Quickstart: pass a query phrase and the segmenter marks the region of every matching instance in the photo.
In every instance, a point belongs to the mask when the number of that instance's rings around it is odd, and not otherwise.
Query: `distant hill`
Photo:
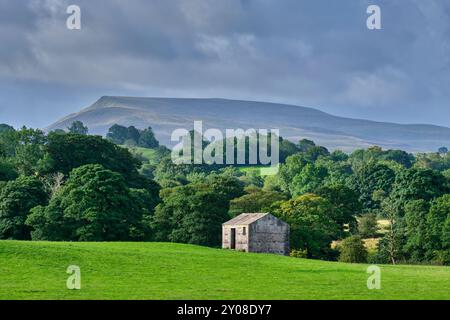
[[[91,106],[68,116],[49,126],[46,130],[65,129],[74,121],[79,120],[89,127],[90,133],[104,135],[114,123],[127,126],[133,125],[138,128],[153,127],[156,135],[162,144],[171,146],[170,137],[173,130],[179,128],[192,129],[194,120],[203,120],[204,129],[211,128],[225,129],[274,128],[280,129],[281,135],[289,140],[296,141],[305,138],[313,140],[318,144],[325,146],[331,149],[340,149],[346,151],[378,145],[384,148],[394,148],[414,152],[436,151],[440,146],[450,146],[450,128],[423,124],[414,124],[406,125],[340,117],[311,108],[289,105],[261,102],[218,99],[141,98],[127,97],[102,97]]]

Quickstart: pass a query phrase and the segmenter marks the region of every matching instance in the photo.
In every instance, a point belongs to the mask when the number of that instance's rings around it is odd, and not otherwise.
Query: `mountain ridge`
[[[331,149],[340,149],[349,152],[355,149],[378,145],[384,148],[397,148],[412,152],[423,152],[434,151],[441,146],[450,145],[450,128],[428,124],[402,124],[336,116],[314,108],[288,104],[215,98],[184,98],[103,96],[90,106],[69,115],[48,126],[45,130],[65,129],[74,121],[79,120],[84,122],[93,134],[105,135],[109,127],[116,123],[127,126],[133,125],[139,128],[152,126],[158,139],[164,144],[171,146],[170,136],[173,130],[180,128],[192,129],[194,120],[203,120],[204,128],[233,129],[241,128],[270,129],[279,128],[282,136],[290,140],[297,141],[303,138],[308,138]]]

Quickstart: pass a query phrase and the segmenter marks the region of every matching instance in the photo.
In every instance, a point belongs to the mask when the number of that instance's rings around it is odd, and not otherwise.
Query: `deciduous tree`
[[[47,200],[47,195],[44,190],[44,186],[37,178],[21,176],[17,179],[9,182],[1,189],[0,194],[0,239],[30,240],[30,228],[25,225],[25,221],[31,209],[36,206],[46,204]]]
[[[87,135],[89,130],[88,131],[88,127],[83,124],[83,122],[79,121],[74,121],[71,125],[71,126],[67,128],[70,133],[74,134]]]
[[[288,201],[280,203],[278,208],[274,209],[274,214],[290,224],[291,231],[290,234],[292,248],[297,249],[307,250],[309,258],[328,259],[332,257],[331,242],[339,237],[339,227],[329,214],[333,209],[333,205],[327,200],[319,196],[312,194],[306,194]]]
[[[130,191],[122,175],[97,164],[92,164],[73,169],[66,183],[54,196],[47,207],[41,206],[34,208],[27,220],[27,225],[33,228],[32,234],[34,240],[71,241],[128,241],[145,239],[149,224],[148,217],[151,213],[155,204],[155,200],[146,190],[138,191]],[[147,227],[144,225],[147,220]]]

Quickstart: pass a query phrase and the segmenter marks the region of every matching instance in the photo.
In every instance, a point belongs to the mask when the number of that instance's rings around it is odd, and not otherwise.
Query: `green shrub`
[[[380,264],[384,263],[384,261],[380,259],[380,257],[378,253],[378,251],[369,251],[368,253],[367,260],[366,262],[370,264]]]
[[[307,257],[307,249],[303,250],[299,249],[300,250],[294,250],[296,249],[290,251],[290,257],[306,259]]]
[[[436,251],[434,252],[434,256],[432,262],[439,265],[450,265],[450,250],[439,250],[441,251]]]
[[[340,262],[355,263],[363,263],[367,262],[368,253],[360,236],[352,236],[343,240],[338,247],[340,252],[339,260]]]

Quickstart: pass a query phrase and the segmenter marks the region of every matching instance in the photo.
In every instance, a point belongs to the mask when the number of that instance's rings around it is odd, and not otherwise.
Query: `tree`
[[[442,155],[446,155],[448,152],[448,148],[446,147],[441,147],[438,149],[438,153]]]
[[[221,242],[221,225],[229,219],[228,213],[228,208],[229,200],[223,194],[213,191],[210,185],[204,184],[189,184],[189,185],[168,189],[163,189],[161,192],[162,203],[157,206],[154,219],[155,237],[156,241],[166,241],[195,244],[209,246],[219,246]]]
[[[155,148],[159,147],[159,143],[155,136],[151,127],[148,127],[148,128],[141,131],[140,136],[138,141],[138,145],[141,147],[148,148]]]
[[[220,174],[213,173],[208,176],[205,182],[211,190],[219,195],[228,201],[241,196],[244,194],[244,188],[243,183],[234,177]]]
[[[279,174],[280,178],[280,185],[283,191],[288,192],[293,196],[297,196],[309,192],[313,192],[321,186],[328,175],[328,171],[324,166],[316,165],[304,157],[306,156],[300,153],[287,158],[286,163],[280,166],[280,170]]]
[[[279,159],[280,163],[284,163],[288,157],[297,153],[300,151],[296,145],[288,140],[284,139],[281,137],[279,137]]]
[[[36,206],[43,205],[47,202],[47,194],[45,193],[43,184],[37,179],[32,177],[26,177],[22,176],[15,180],[8,182],[5,187],[2,188],[0,194],[0,239],[5,239],[26,240],[30,239],[30,228],[24,224],[30,210]]]
[[[373,198],[374,192],[381,190],[388,194],[390,193],[395,179],[395,172],[385,164],[381,164],[374,161],[370,161],[355,168],[354,174],[349,178],[348,183],[349,187],[360,194],[360,201],[365,209],[376,209],[380,207],[380,203]]]
[[[300,151],[305,152],[312,148],[316,146],[314,142],[311,140],[305,139],[303,139],[299,141],[298,146],[297,146]]]
[[[184,186],[172,187],[161,190],[161,196],[162,202],[156,208],[154,223],[155,237],[156,241],[167,241],[197,244],[209,246],[220,246],[222,223],[229,219],[228,213],[230,200],[243,194],[243,186],[241,182],[233,176],[213,174],[205,178],[195,179],[196,183],[192,183]]]
[[[18,144],[18,137],[16,131],[13,127],[4,124],[0,126],[0,147],[1,153],[0,155],[4,157],[13,157],[15,154],[15,149]]]
[[[361,163],[385,161],[392,161],[406,168],[410,168],[414,160],[414,156],[404,151],[400,150],[389,150],[385,151],[381,148],[377,146],[373,146],[365,150],[356,150],[351,154],[350,158],[353,164]]]
[[[60,172],[67,175],[74,169],[87,164],[99,164],[110,170],[117,172],[123,175],[129,186],[138,188],[142,188],[142,180],[139,176],[138,170],[141,165],[140,161],[133,157],[131,153],[126,149],[116,145],[99,136],[93,136],[73,134],[60,135],[58,134],[49,134],[48,138],[48,142],[45,149],[51,159],[52,164],[47,173],[53,173]]]
[[[261,176],[260,171],[260,169],[252,169],[245,171],[245,173],[239,178],[246,186],[250,186],[263,187],[264,185],[264,180]]]
[[[231,200],[230,207],[230,212],[232,216],[236,216],[243,213],[269,212],[271,209],[273,204],[279,201],[286,201],[287,199],[286,194],[274,191],[266,191],[261,189],[257,187],[247,187],[245,190],[246,194],[240,197]]]
[[[18,176],[18,174],[15,169],[12,163],[9,161],[5,159],[0,158],[0,181],[6,181],[15,180]]]
[[[7,124],[0,124],[0,134],[1,134],[5,132],[11,132],[15,131],[14,127],[11,126]]]
[[[264,184],[263,189],[266,191],[270,191],[283,192],[281,186],[280,178],[279,174],[275,175],[270,175],[265,177],[264,180]]]
[[[421,199],[419,200],[413,200],[406,203],[404,208],[405,214],[404,218],[405,224],[405,232],[406,242],[404,248],[405,253],[407,253],[410,259],[414,262],[427,261],[427,244],[428,240],[427,227],[427,216],[429,209],[429,205],[425,200]]]
[[[307,159],[312,162],[314,162],[321,157],[326,157],[330,155],[329,151],[324,147],[322,146],[315,146],[308,149],[308,150],[304,152],[306,159]]]
[[[56,130],[52,130],[51,133],[56,134],[67,134],[65,133],[67,132],[62,129],[54,129]]]
[[[361,164],[371,162],[377,162],[382,156],[384,154],[382,148],[378,146],[373,146],[366,149],[367,150],[361,149],[356,150],[350,155],[349,159],[354,167]]]
[[[450,185],[450,169],[445,170],[443,173],[442,171],[443,176],[447,178],[449,182],[448,184]]]
[[[434,255],[434,260],[440,261],[441,263],[446,265],[450,265],[450,249],[449,251],[450,245],[450,219],[448,218],[447,218],[444,225],[443,229],[442,240],[442,245],[444,249],[439,251],[436,251]]]
[[[281,165],[279,172],[280,181],[280,185],[283,191],[288,192],[292,194],[291,183],[295,176],[309,163],[302,154],[299,153],[294,155],[287,158],[286,163]]]
[[[339,227],[328,214],[333,210],[333,205],[327,200],[319,196],[312,194],[306,194],[288,201],[279,203],[278,207],[274,209],[273,214],[290,224],[290,241],[292,249],[298,249],[307,250],[308,258],[328,259],[333,258],[333,253],[330,246],[332,241],[338,238],[339,234]]]
[[[316,166],[325,168],[327,171],[327,176],[323,184],[326,185],[334,184],[341,185],[346,185],[349,178],[352,176],[353,172],[351,165],[346,161],[336,161],[329,157],[320,157],[314,164]]]
[[[146,128],[148,129],[140,130],[133,126],[127,127],[116,124],[114,124],[109,130],[107,134],[107,139],[116,144],[120,145],[137,146],[147,148],[159,148],[159,143],[156,138],[151,127]]]
[[[133,141],[135,145],[139,145],[138,144],[140,137],[141,134],[139,130],[133,126],[131,126],[127,128],[127,140],[129,140]]]
[[[358,234],[363,238],[373,238],[377,236],[378,234],[378,225],[377,218],[376,214],[372,213],[368,213],[363,215],[359,218],[358,225]]]
[[[155,169],[153,173],[156,181],[160,183],[163,181],[172,181],[183,184],[187,183],[186,175],[189,173],[189,165],[178,165],[174,164],[170,156],[168,156],[160,160]]]
[[[437,252],[445,252],[450,250],[450,194],[445,195],[433,201],[429,212],[426,218],[427,223],[428,235],[427,247],[429,256],[433,256]],[[450,264],[450,261],[444,262]]]
[[[340,262],[351,263],[363,263],[367,262],[368,253],[360,236],[350,236],[342,241],[339,245],[339,249],[340,253],[339,260]]]
[[[425,201],[429,201],[442,195],[449,192],[449,188],[447,180],[443,175],[435,171],[427,169],[422,169],[412,168],[403,171],[398,174],[393,185],[391,197],[400,205],[404,204],[406,201],[413,200],[424,199]]]
[[[396,205],[388,198],[383,201],[382,205],[382,209],[389,222],[389,227],[387,232],[384,237],[379,244],[379,256],[383,257],[382,259],[390,261],[394,266],[402,256],[403,236],[403,232],[401,222],[401,218],[398,213]]]
[[[416,157],[416,161],[413,167],[420,169],[429,169],[433,170],[442,171],[450,169],[450,153],[443,154],[437,153],[419,154]]]
[[[173,162],[170,155],[168,155],[160,159],[154,171],[155,180],[160,183],[170,181],[174,182],[177,184],[188,184],[187,175],[194,173],[210,173],[218,168],[214,167],[216,166],[203,164],[204,165],[186,164],[177,164]]]
[[[108,140],[116,144],[122,145],[128,138],[128,130],[126,127],[116,124],[115,124],[111,127],[110,127],[108,132],[106,136]]]
[[[435,199],[442,196],[448,192],[448,181],[443,175],[436,171],[427,169],[410,168],[402,171],[397,174],[391,193],[383,202],[382,210],[390,222],[389,229],[384,238],[380,243],[380,247],[379,252],[394,264],[401,259],[410,259],[418,261],[424,260],[429,261],[431,254],[435,249],[434,244],[430,247],[426,249],[422,248],[423,243],[431,244],[429,230],[425,236],[423,217],[426,211],[426,204]]]
[[[302,169],[293,179],[290,185],[290,191],[293,196],[303,195],[302,194],[314,192],[321,187],[325,179],[328,175],[328,172],[326,168],[312,164],[313,163],[307,163]]]
[[[360,213],[362,209],[358,194],[354,191],[342,184],[331,184],[320,188],[315,192],[320,196],[328,200],[333,206],[333,210],[329,212],[330,215],[333,219],[340,227],[342,233],[344,233],[345,226],[348,225],[350,230],[356,229],[356,225],[357,223],[356,218]]]
[[[87,126],[84,126],[83,122],[79,121],[74,121],[71,125],[71,126],[67,128],[69,132],[70,133],[74,134],[87,135],[89,131]]]
[[[399,164],[400,164],[406,168],[410,168],[413,164],[414,156],[404,151],[400,150],[387,150],[389,151],[385,151],[381,157],[381,159],[388,161],[393,161]]]
[[[154,231],[151,226],[153,217],[155,212],[155,207],[160,201],[159,195],[152,194],[151,192],[145,189],[130,189],[130,197],[132,202],[135,209],[128,217],[129,229],[129,236],[134,240],[145,241],[149,241],[153,240]]]
[[[90,164],[75,169],[71,172],[66,184],[55,195],[51,200],[48,206],[39,206],[33,209],[26,222],[33,229],[32,236],[34,240],[67,241],[131,241],[145,239],[149,226],[148,216],[152,211],[156,200],[145,190],[130,191],[122,176],[97,164]]]
[[[335,162],[341,162],[346,161],[350,158],[349,157],[347,154],[340,150],[334,150],[330,155],[330,159]]]
[[[18,172],[23,175],[38,175],[46,171],[51,164],[48,156],[45,151],[45,145],[47,142],[47,138],[44,132],[40,130],[30,129],[24,127],[20,130],[16,131],[17,143],[15,147],[15,156],[13,161]]]
[[[45,187],[47,192],[50,196],[51,199],[59,190],[60,190],[63,185],[65,180],[65,176],[61,173],[53,173],[46,176],[41,179],[44,184]]]

